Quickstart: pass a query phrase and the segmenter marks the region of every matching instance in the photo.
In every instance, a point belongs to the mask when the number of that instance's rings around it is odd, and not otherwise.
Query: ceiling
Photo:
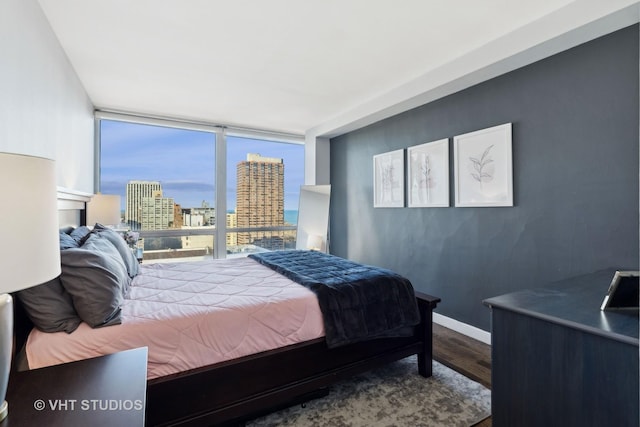
[[[423,92],[439,97],[456,88],[440,90],[453,80],[468,86],[476,80],[463,78],[483,70],[525,51],[531,51],[542,42],[558,38],[636,2],[619,0],[605,2],[557,0],[399,0],[235,0],[39,0],[44,12],[96,109],[101,109],[298,134],[334,135],[379,118],[381,110],[388,116],[425,100],[416,96]]]

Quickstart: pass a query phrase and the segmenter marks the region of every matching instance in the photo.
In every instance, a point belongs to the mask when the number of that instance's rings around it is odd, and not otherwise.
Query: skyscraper
[[[163,198],[161,184],[157,181],[140,181],[132,180],[127,183],[126,192],[125,222],[134,230],[142,229],[147,230],[165,229],[174,226],[174,202],[172,198]]]
[[[175,204],[173,198],[164,198],[161,193],[157,193],[152,197],[146,197],[142,198],[142,206],[140,219],[141,225],[141,230],[161,230],[169,228],[174,228],[175,214]]]
[[[258,154],[247,154],[247,160],[237,163],[237,191],[236,204],[237,228],[284,226],[284,166],[283,159],[279,158],[262,157]],[[238,233],[238,245],[252,244],[257,240],[265,241],[274,237],[282,239],[282,232],[257,232],[244,232]]]

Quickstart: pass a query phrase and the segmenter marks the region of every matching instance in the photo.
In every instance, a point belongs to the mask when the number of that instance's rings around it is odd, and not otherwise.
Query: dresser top
[[[548,286],[520,291],[486,299],[483,303],[492,308],[497,308],[516,312],[578,329],[586,330],[609,338],[638,346],[639,326],[639,310],[601,311],[600,307],[615,273],[615,269],[609,269],[556,282]]]

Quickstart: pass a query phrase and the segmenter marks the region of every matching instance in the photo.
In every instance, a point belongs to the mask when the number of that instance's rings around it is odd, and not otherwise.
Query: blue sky
[[[101,194],[120,194],[124,210],[124,203],[126,183],[130,180],[148,180],[161,182],[165,197],[171,197],[184,208],[200,206],[203,200],[214,206],[215,178],[215,135],[211,133],[128,123],[106,120],[101,120]],[[246,159],[246,153],[257,153],[267,157],[283,158],[285,167],[285,210],[297,210],[299,189],[304,180],[304,146],[295,144],[290,144],[227,136],[227,206],[229,210],[235,209],[236,163]]]

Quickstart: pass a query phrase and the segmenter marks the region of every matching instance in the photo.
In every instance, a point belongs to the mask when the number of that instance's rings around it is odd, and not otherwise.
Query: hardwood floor
[[[491,386],[491,355],[490,346],[484,343],[471,338],[434,323],[433,326],[433,356],[435,360],[490,388]],[[480,427],[489,427],[492,425],[490,417],[474,425]]]

